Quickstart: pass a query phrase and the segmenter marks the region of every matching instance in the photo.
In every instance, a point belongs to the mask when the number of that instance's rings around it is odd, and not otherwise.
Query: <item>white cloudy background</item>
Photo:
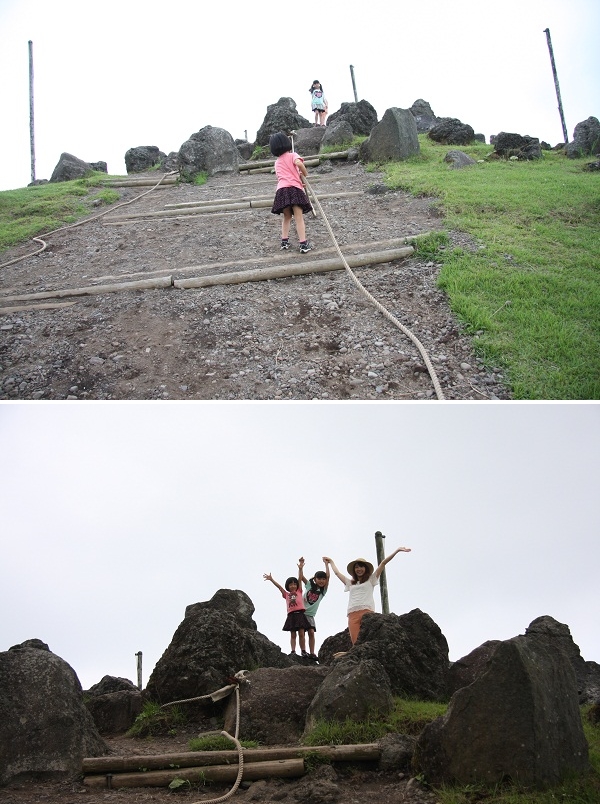
[[[418,97],[428,101],[437,115],[457,117],[488,137],[502,130],[535,136],[554,144],[564,141],[544,28],[550,28],[570,139],[577,122],[600,114],[600,4],[595,0],[528,0],[506,0],[501,4],[438,0],[417,4],[349,0],[343,4],[322,0],[313,10],[288,3],[257,6],[174,0],[160,8],[139,0],[104,0],[99,4],[77,0],[0,0],[0,151],[3,155],[0,190],[24,186],[30,181],[28,40],[33,41],[35,112],[36,178],[49,178],[63,150],[87,161],[106,161],[111,174],[125,174],[124,154],[131,146],[155,145],[165,152],[176,151],[190,135],[206,125],[225,128],[236,138],[254,140],[269,105],[286,95],[295,99],[300,113],[311,120],[308,88],[315,77],[322,81],[332,112],[354,98],[349,67],[354,65],[358,98],[368,100],[382,117],[388,107],[409,108]]]
[[[330,554],[341,568],[360,555],[375,562],[375,530],[386,534],[386,554],[398,546],[410,546],[413,552],[396,556],[387,568],[390,608],[396,615],[418,608],[432,616],[448,640],[451,660],[458,659],[488,639],[506,639],[523,632],[534,618],[547,614],[568,625],[585,659],[600,662],[598,617],[600,412],[596,404],[483,404],[217,403],[45,404],[7,403],[0,405],[0,506],[2,512],[0,608],[0,651],[31,638],[40,638],[75,669],[85,690],[108,674],[136,680],[136,652],[144,652],[144,685],[191,603],[208,600],[220,588],[241,589],[253,599],[257,629],[288,652],[290,638],[281,631],[286,609],[276,589],[261,578],[266,571],[283,583],[303,553],[310,573],[320,568],[322,555]],[[345,628],[347,597],[335,576],[317,617],[317,644]]]

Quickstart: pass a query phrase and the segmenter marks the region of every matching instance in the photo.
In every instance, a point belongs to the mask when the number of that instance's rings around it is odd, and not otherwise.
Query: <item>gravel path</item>
[[[160,218],[172,204],[274,194],[274,177],[262,174],[215,177],[202,187],[183,184],[154,191],[126,207],[113,210],[103,218],[49,236],[47,251],[0,270],[0,399],[17,400],[407,400],[436,398],[432,381],[417,348],[359,292],[344,270],[231,285],[185,290],[174,287],[108,292],[65,299],[43,299],[34,304],[66,304],[56,308],[2,312],[19,295],[164,277],[178,279],[330,258],[336,254],[323,220],[306,215],[307,234],[315,249],[307,255],[298,254],[294,229],[289,252],[279,251],[280,220],[266,208]],[[484,369],[436,282],[440,266],[414,257],[354,270],[368,291],[421,340],[433,363],[445,397],[450,400],[509,399],[501,374]],[[359,191],[359,196],[322,199],[322,206],[345,255],[379,247],[378,242],[443,228],[430,198],[415,198],[403,192],[383,192],[381,175],[366,172],[360,164],[337,160],[310,171],[309,178],[318,196]],[[29,242],[0,254],[0,264],[38,248]],[[450,232],[452,244],[475,248],[464,235]],[[137,197],[144,188],[122,190],[121,202]],[[126,222],[124,215],[142,215]]]

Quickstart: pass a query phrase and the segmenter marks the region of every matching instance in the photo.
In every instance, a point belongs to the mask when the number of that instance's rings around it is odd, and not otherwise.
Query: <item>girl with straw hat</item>
[[[340,572],[331,558],[323,556],[323,561],[330,566],[334,573],[345,585],[345,591],[349,592],[348,613],[348,625],[352,646],[356,642],[360,629],[361,620],[365,613],[375,611],[374,594],[374,587],[379,584],[379,578],[386,564],[400,552],[411,552],[410,548],[400,547],[393,552],[382,561],[376,569],[367,559],[359,558],[350,562],[347,567],[347,572],[351,576],[347,577]]]

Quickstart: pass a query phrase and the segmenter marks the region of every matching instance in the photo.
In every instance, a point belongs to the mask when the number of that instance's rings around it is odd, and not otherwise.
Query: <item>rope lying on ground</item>
[[[172,171],[162,175],[161,179],[148,190],[128,201],[119,204],[97,215],[82,220],[75,223],[63,226],[44,234],[43,237],[48,237],[57,232],[73,228],[94,221],[119,208],[130,204],[140,199],[154,190],[162,183],[164,179],[178,171]],[[22,260],[35,256],[43,251],[47,248],[47,244],[42,238],[42,236],[36,236],[31,239],[42,244],[42,247],[34,252],[21,256],[0,265],[0,269],[5,268]]]
[[[323,210],[318,198],[306,177],[303,177],[304,182],[310,194],[311,198],[322,216],[333,243],[346,270],[352,280],[361,293],[363,293],[367,298],[386,318],[403,332],[415,345],[422,356],[431,378],[437,396],[439,400],[444,400],[445,398],[434,367],[425,349],[417,337],[394,316],[385,309],[369,292],[361,283],[348,264],[338,244],[332,229]]]
[[[241,670],[236,673],[234,678],[238,679],[237,683],[229,685],[218,690],[213,693],[193,698],[170,702],[160,708],[165,708],[176,704],[185,703],[207,699],[215,701],[219,700],[234,692],[236,696],[236,717],[235,732],[234,736],[230,735],[226,730],[205,732],[202,736],[220,735],[233,741],[238,751],[238,772],[233,786],[227,793],[220,797],[211,799],[203,799],[197,802],[192,802],[192,804],[217,804],[225,801],[234,795],[241,783],[243,775],[243,768],[244,764],[243,749],[239,740],[240,702],[239,684],[245,681],[246,670]]]

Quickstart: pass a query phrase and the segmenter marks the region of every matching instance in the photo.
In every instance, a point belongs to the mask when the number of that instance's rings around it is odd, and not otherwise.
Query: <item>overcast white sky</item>
[[[206,125],[224,128],[236,138],[254,139],[269,106],[283,96],[293,97],[301,114],[312,120],[308,89],[314,78],[321,80],[332,112],[354,98],[349,67],[354,65],[358,98],[370,101],[381,118],[388,107],[409,108],[418,97],[429,101],[436,115],[457,117],[487,137],[502,130],[539,137],[553,145],[564,140],[544,28],[550,28],[569,137],[578,122],[600,114],[600,4],[595,0],[506,0],[499,6],[463,0],[389,4],[389,0],[349,0],[343,4],[322,0],[314,11],[294,4],[251,6],[173,0],[160,9],[140,0],[104,0],[99,4],[73,0],[0,0],[0,151],[3,155],[0,190],[25,186],[31,178],[29,127],[29,40],[33,41],[35,112],[36,178],[49,178],[64,150],[86,161],[107,161],[109,173],[125,174],[124,153],[131,147],[156,144],[163,152],[177,151],[190,135]]]
[[[506,639],[521,633],[538,616],[549,615],[568,626],[585,659],[600,662],[598,570],[600,563],[600,516],[597,498],[600,457],[600,408],[597,404],[227,403],[57,403],[5,403],[0,405],[0,506],[2,512],[0,608],[0,651],[31,638],[40,638],[75,669],[85,690],[108,674],[136,680],[136,652],[144,652],[144,685],[184,616],[186,605],[210,599],[219,588],[242,589],[253,600],[258,630],[289,652],[289,637],[281,631],[286,610],[278,591],[261,577],[268,571],[281,583],[296,570],[297,557],[305,555],[309,574],[322,567],[322,555],[331,555],[340,568],[361,555],[375,562],[375,530],[384,532],[386,554],[401,545],[413,552],[396,556],[387,568],[390,610],[399,615],[418,607],[433,618],[448,640],[453,661],[489,639]],[[347,595],[335,577],[317,616],[317,644],[346,627]]]

